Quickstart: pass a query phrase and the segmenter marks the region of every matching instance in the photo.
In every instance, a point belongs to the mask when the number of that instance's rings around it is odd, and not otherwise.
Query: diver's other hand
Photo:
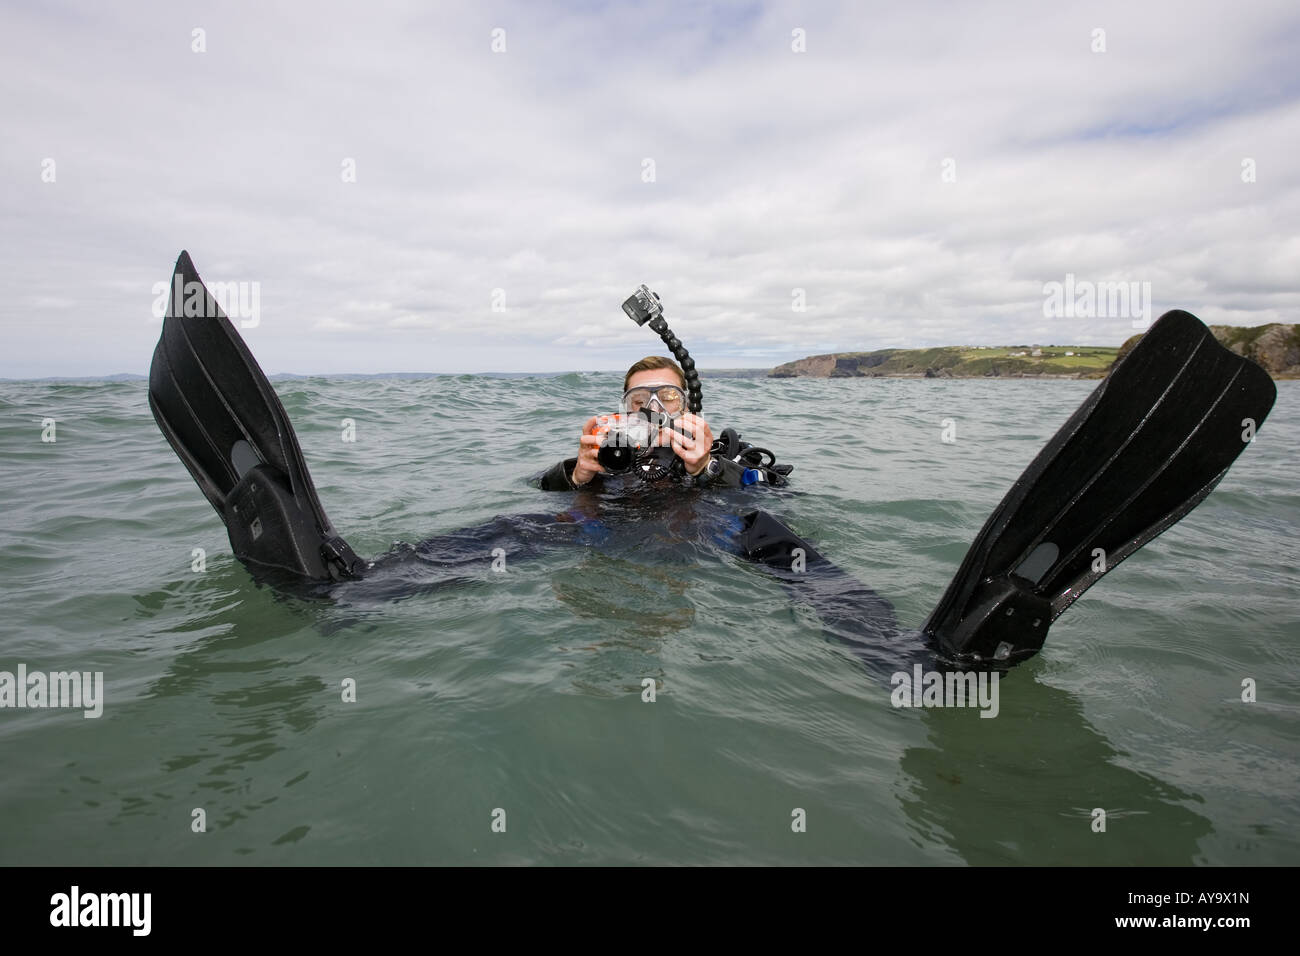
[[[581,435],[579,452],[570,480],[576,485],[585,485],[597,474],[606,473],[606,469],[598,461],[598,454],[602,439],[600,435],[590,434],[596,427],[597,418],[593,416],[585,424]]]
[[[708,423],[702,418],[689,412],[683,414],[675,421],[672,429],[661,429],[661,441],[669,445],[677,456],[682,459],[687,473],[693,476],[697,475],[707,466],[714,438]]]

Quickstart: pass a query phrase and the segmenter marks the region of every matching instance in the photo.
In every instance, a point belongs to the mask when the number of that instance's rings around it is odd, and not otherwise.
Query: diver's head
[[[659,356],[647,356],[636,363],[626,372],[619,416],[598,416],[593,432],[602,438],[597,460],[610,473],[622,473],[635,469],[639,477],[650,482],[666,477],[674,456],[668,445],[661,445],[661,428],[672,428],[673,422],[689,410],[689,394],[685,376],[679,366],[670,359]]]
[[[632,365],[625,376],[623,397],[620,410],[627,414],[636,414],[644,410],[661,413],[674,420],[688,410],[688,396],[685,376],[679,366],[669,358],[658,356],[648,356]]]

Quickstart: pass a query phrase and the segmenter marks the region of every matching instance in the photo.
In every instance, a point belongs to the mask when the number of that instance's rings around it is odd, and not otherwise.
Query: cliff
[[[1129,350],[1141,335],[1129,338],[1121,347],[1030,345],[1002,347],[986,346],[945,347],[928,349],[886,349],[869,352],[846,352],[812,356],[778,366],[770,372],[770,377],[922,377],[961,378],[984,377],[1051,378],[1102,378],[1114,362]],[[1276,379],[1300,379],[1300,325],[1276,323],[1257,327],[1210,326],[1211,331],[1226,347],[1258,363]]]

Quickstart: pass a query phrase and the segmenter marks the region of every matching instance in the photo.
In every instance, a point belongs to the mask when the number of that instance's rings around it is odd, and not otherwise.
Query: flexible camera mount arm
[[[663,317],[663,309],[658,295],[643,284],[623,304],[624,312],[639,325],[647,325],[658,334],[677,360],[685,375],[688,394],[688,407],[692,413],[699,414],[702,408],[702,388],[694,361],[679,339],[672,333]]]

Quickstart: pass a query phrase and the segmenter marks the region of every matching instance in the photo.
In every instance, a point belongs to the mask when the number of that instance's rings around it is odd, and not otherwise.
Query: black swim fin
[[[1049,625],[1106,572],[1182,518],[1213,490],[1267,416],[1277,395],[1275,385],[1263,368],[1220,345],[1206,326],[1188,312],[1172,311],[1159,318],[1036,457],[989,518],[923,629],[936,640],[941,654],[958,662],[1014,662],[1034,654],[1043,644]]]
[[[187,252],[182,251],[175,266],[169,306],[150,369],[149,403],[159,427],[227,527],[234,555],[255,571],[275,569],[312,580],[335,580],[358,576],[366,566],[333,528],[319,501],[295,435],[277,395],[224,312],[199,277]]]

